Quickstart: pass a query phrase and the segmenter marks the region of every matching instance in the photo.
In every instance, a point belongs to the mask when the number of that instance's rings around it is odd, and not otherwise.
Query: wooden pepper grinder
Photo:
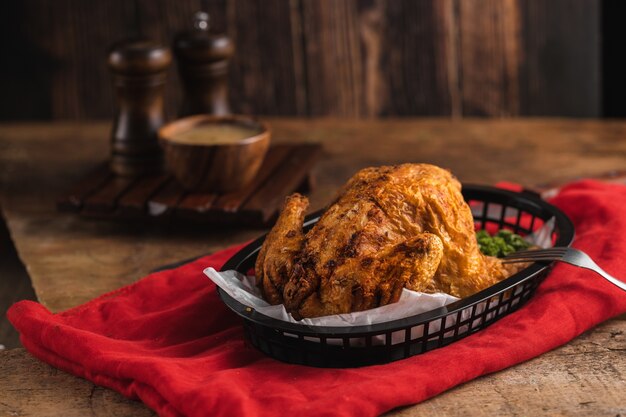
[[[194,29],[178,33],[174,41],[174,53],[177,59],[179,72],[184,90],[184,97],[180,115],[206,114],[225,115],[231,113],[228,98],[228,68],[230,59],[234,52],[234,46],[228,37],[223,34],[213,34],[209,32],[209,15],[204,12],[199,12],[194,15]]]
[[[111,169],[115,174],[132,177],[155,172],[161,169],[162,157],[157,138],[157,130],[164,124],[164,88],[166,73],[172,59],[170,50],[162,45],[145,40],[131,40],[118,43],[111,48],[107,61],[112,74],[118,101],[118,109],[115,117],[112,134],[112,150]]]

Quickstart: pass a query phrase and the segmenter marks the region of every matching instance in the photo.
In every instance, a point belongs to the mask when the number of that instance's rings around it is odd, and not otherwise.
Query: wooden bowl
[[[262,163],[270,142],[270,131],[266,125],[249,117],[232,115],[226,116],[197,115],[180,119],[165,125],[158,131],[159,138],[164,151],[165,161],[167,169],[180,183],[184,188],[191,191],[224,193],[237,190],[248,184],[256,175]],[[228,143],[186,143],[180,139],[183,133],[207,124],[216,125],[234,125],[251,129],[251,136]]]

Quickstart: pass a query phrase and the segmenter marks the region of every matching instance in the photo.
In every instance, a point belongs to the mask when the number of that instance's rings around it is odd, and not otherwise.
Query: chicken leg
[[[286,309],[297,319],[335,314],[340,314],[369,309],[397,302],[404,286],[417,291],[434,287],[434,277],[443,255],[443,244],[437,235],[424,233],[413,237],[405,242],[389,247],[372,257],[350,259],[336,268],[330,277],[322,282],[315,275],[307,274],[305,269],[296,267],[291,278],[284,288],[284,300]]]

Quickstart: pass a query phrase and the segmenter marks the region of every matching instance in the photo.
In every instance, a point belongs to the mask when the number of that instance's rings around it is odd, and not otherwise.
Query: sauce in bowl
[[[196,115],[186,117],[166,124],[159,129],[158,134],[163,151],[167,169],[186,190],[196,192],[226,193],[241,189],[252,181],[260,168],[270,143],[271,134],[268,126],[247,116],[230,115],[226,116]]]
[[[171,136],[169,140],[173,141],[177,143],[192,145],[205,145],[228,144],[236,143],[244,139],[255,136],[261,133],[261,129],[246,126],[234,123],[207,123],[197,125],[185,131],[182,131]]]

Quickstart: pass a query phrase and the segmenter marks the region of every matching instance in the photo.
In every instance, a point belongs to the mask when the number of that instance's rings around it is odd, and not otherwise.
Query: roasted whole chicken
[[[498,259],[485,256],[480,252],[476,241],[473,220],[469,206],[462,197],[460,183],[446,170],[429,164],[405,164],[363,169],[351,178],[311,230],[304,234],[302,227],[308,200],[299,194],[289,196],[275,225],[268,235],[259,253],[255,267],[256,280],[266,300],[272,304],[283,304],[295,319],[359,311],[397,302],[403,288],[429,293],[442,292],[459,297],[466,297],[499,281],[509,274]]]

